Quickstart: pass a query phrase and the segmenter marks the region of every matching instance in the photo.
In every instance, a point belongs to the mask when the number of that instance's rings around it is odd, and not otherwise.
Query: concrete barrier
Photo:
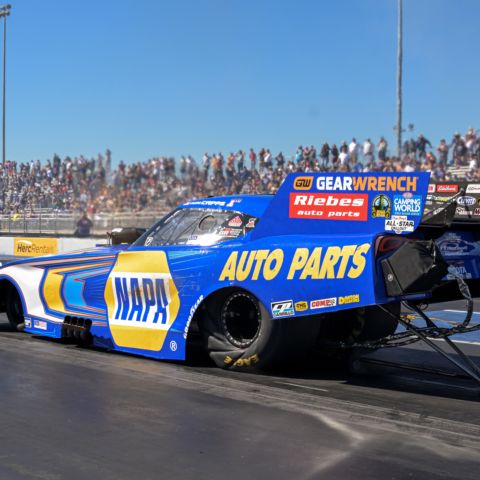
[[[90,248],[94,247],[99,244],[107,244],[107,238],[86,238],[64,237],[55,237],[25,236],[19,235],[17,236],[0,236],[0,255],[7,256],[14,256],[25,257],[38,256],[46,254],[63,254],[72,251]],[[56,241],[52,242],[53,237]]]

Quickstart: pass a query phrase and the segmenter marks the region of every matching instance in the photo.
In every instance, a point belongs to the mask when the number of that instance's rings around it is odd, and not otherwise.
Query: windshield
[[[256,226],[258,219],[252,216],[237,212],[210,209],[180,208],[161,220],[137,240],[133,245],[138,246],[194,245],[205,246],[215,245],[221,242],[241,237],[252,230]]]

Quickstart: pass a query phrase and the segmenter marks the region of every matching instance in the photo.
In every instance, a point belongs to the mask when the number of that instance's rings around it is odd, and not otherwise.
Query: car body
[[[84,251],[12,262],[0,268],[0,287],[4,306],[12,319],[18,313],[24,322],[18,321],[27,333],[55,338],[70,337],[89,342],[95,346],[161,359],[185,360],[187,341],[199,328],[206,348],[219,366],[240,368],[269,362],[275,351],[284,357],[309,347],[320,331],[321,320],[330,314],[355,318],[378,305],[397,305],[400,299],[387,294],[379,262],[378,241],[386,237],[410,238],[421,223],[429,179],[428,173],[312,174],[290,174],[275,196],[257,196],[239,195],[190,201],[180,206],[161,220],[131,245],[100,247]],[[428,298],[430,291],[414,292],[417,298]],[[391,323],[381,335],[391,333]]]

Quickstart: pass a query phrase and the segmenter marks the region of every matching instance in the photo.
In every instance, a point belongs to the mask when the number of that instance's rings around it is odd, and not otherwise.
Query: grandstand
[[[199,164],[191,156],[176,158],[158,157],[128,165],[122,162],[112,172],[110,151],[91,159],[82,156],[61,158],[56,155],[44,164],[38,162],[20,163],[9,161],[0,166],[0,232],[25,233],[40,232],[58,234],[73,234],[79,214],[84,210],[93,221],[93,233],[102,233],[116,225],[146,227],[173,207],[189,199],[214,195],[250,193],[254,194],[275,193],[288,173],[303,171],[341,171],[345,172],[396,171],[430,171],[433,180],[442,181],[455,180],[480,181],[480,140],[475,129],[469,129],[464,136],[455,133],[449,145],[442,138],[436,150],[423,135],[405,142],[401,158],[386,155],[388,145],[383,136],[376,146],[368,139],[361,145],[353,139],[350,144],[343,142],[339,145],[324,143],[318,152],[315,146],[299,146],[293,156],[286,158],[281,152],[274,157],[269,149],[263,148],[256,152],[250,148],[248,155],[242,150],[224,157],[222,153],[204,154]]]

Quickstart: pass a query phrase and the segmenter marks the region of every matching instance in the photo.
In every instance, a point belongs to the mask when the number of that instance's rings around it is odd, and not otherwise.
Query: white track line
[[[422,383],[430,384],[453,388],[458,389],[456,388],[472,391],[478,391],[478,388],[474,388],[462,386],[454,384],[450,384],[442,382],[436,381],[427,380],[419,379],[415,378],[414,380],[419,382]]]
[[[470,341],[453,339],[454,342],[457,343],[467,344],[474,345],[480,345],[480,342],[476,341]],[[444,340],[440,338],[433,338],[432,341],[443,342]],[[456,334],[454,335],[458,335],[460,334]]]
[[[301,388],[315,390],[324,392],[328,392],[328,390],[326,389],[316,387],[312,387],[298,384],[286,382],[277,381],[274,383],[280,384],[298,387]]]
[[[456,310],[450,309],[446,309],[442,311],[449,312],[462,313],[466,314],[466,311],[464,310]],[[480,315],[480,312],[472,312],[473,314]]]

